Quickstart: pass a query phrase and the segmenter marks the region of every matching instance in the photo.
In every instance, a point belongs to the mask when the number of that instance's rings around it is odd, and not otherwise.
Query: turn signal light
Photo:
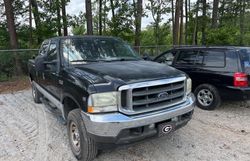
[[[94,111],[94,110],[93,106],[88,106],[87,112],[88,111],[89,113],[93,113]]]

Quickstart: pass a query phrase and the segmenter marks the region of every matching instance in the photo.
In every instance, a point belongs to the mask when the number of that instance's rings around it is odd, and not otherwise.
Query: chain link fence
[[[17,50],[0,50],[0,82],[13,81],[17,80],[22,78],[28,74],[28,69],[27,64],[28,60],[33,58],[33,57],[37,55],[38,51],[37,49],[19,49]]]
[[[38,53],[38,49],[18,49],[16,50],[0,50],[0,83],[5,82],[9,82],[18,80],[23,78],[27,76],[28,74],[28,68],[27,66],[28,60],[34,58]],[[171,48],[171,46],[167,46],[162,45],[158,46],[142,46],[134,47],[138,52],[141,56],[147,55],[151,57],[152,58],[167,50]]]

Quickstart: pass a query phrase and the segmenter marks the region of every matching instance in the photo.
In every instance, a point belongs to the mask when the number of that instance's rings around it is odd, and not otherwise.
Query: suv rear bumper
[[[250,88],[248,87],[244,88],[240,87],[226,86],[228,87],[223,90],[223,88],[221,92],[221,93],[225,93],[225,96],[223,97],[224,99],[235,100],[250,100]]]
[[[100,143],[105,143],[124,144],[133,142],[138,141],[151,136],[155,136],[157,133],[157,129],[156,127],[158,123],[169,122],[175,124],[176,129],[177,129],[187,124],[187,123],[191,118],[193,112],[195,100],[193,94],[190,94],[185,102],[168,109],[164,109],[159,111],[143,114],[131,116],[125,115],[119,112],[115,113],[99,114],[88,114],[83,112],[81,113],[86,129],[88,133],[96,142]]]

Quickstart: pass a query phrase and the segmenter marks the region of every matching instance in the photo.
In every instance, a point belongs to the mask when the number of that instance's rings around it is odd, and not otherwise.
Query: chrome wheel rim
[[[77,125],[73,122],[71,122],[70,125],[70,136],[71,142],[75,151],[79,152],[80,150],[80,136],[79,131]]]
[[[208,106],[212,104],[213,100],[214,100],[213,95],[210,90],[206,89],[203,89],[199,91],[197,95],[197,99],[200,104],[204,106]]]

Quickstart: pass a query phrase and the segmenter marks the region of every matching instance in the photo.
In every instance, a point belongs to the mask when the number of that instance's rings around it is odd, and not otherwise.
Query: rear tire
[[[38,90],[35,85],[33,81],[32,84],[32,95],[35,103],[41,103],[40,97],[41,99],[42,95]]]
[[[95,141],[90,138],[87,134],[85,126],[80,114],[80,109],[75,109],[71,111],[70,112],[68,116],[67,128],[68,132],[69,141],[71,149],[76,158],[81,161],[91,161],[96,157],[97,153],[97,149]]]
[[[208,84],[201,84],[195,89],[194,93],[196,97],[196,102],[198,107],[205,110],[213,110],[218,107],[220,106],[221,102],[221,98],[217,89],[217,88],[212,85]]]

